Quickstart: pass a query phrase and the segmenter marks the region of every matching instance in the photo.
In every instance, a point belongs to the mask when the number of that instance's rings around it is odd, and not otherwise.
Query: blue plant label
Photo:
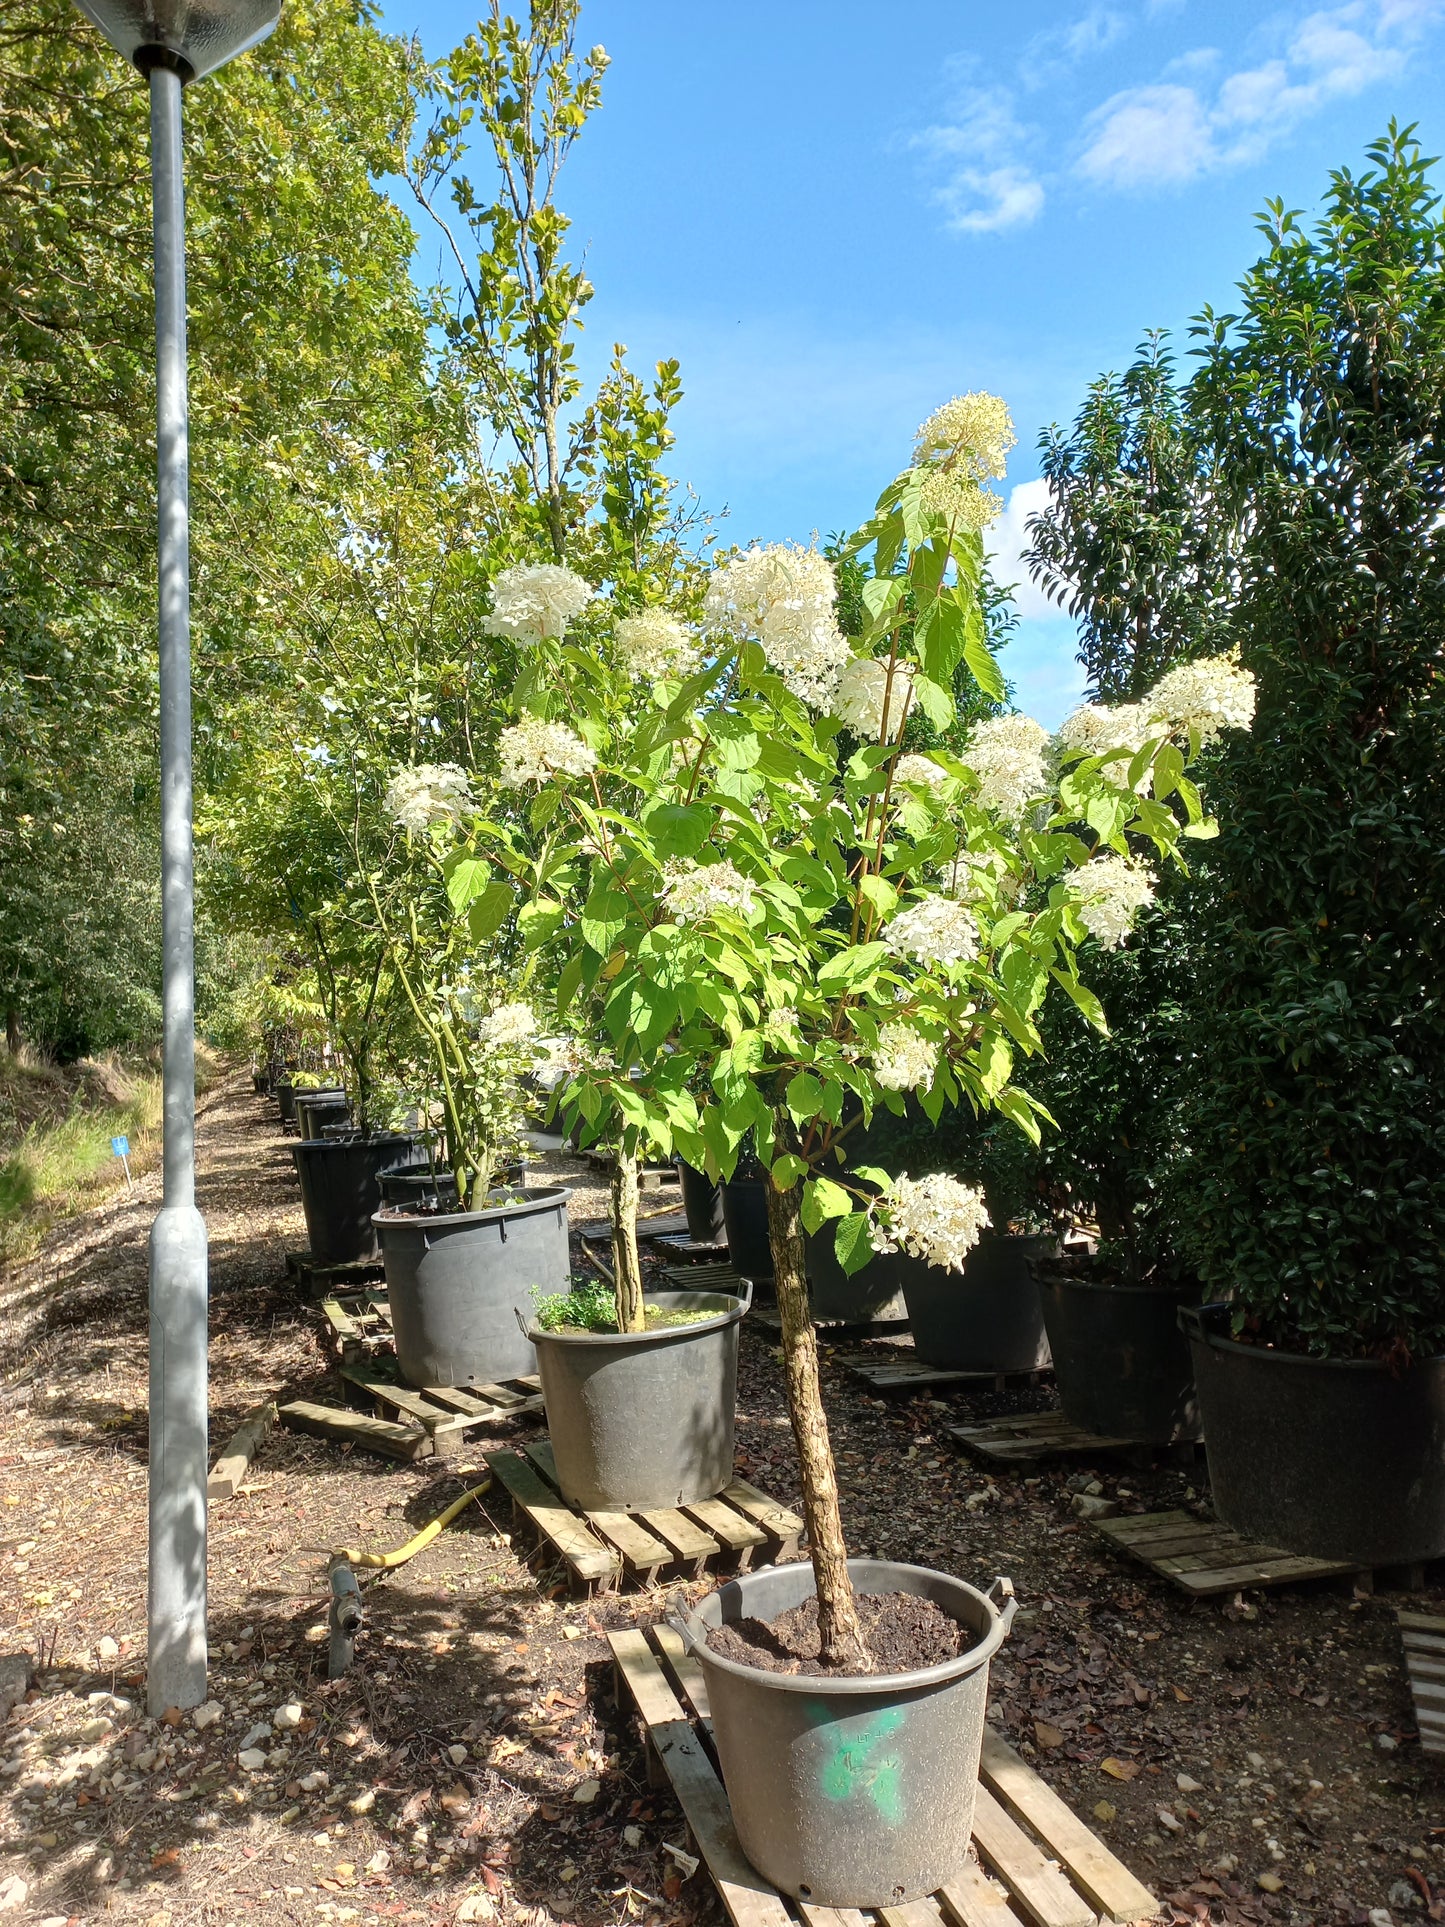
[[[127,1135],[112,1136],[111,1142],[113,1154],[117,1157],[124,1158],[129,1154],[130,1147]]]

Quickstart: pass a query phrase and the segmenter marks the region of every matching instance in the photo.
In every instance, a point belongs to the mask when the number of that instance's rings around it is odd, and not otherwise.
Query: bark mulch
[[[40,1660],[36,1682],[0,1734],[0,1917],[28,1922],[261,1923],[302,1922],[715,1925],[721,1913],[669,1797],[648,1787],[630,1721],[613,1705],[605,1630],[656,1617],[667,1593],[579,1601],[511,1544],[507,1508],[483,1500],[409,1565],[371,1588],[356,1666],[343,1681],[326,1682],[326,1552],[336,1545],[395,1546],[477,1478],[481,1458],[401,1466],[286,1432],[270,1437],[238,1496],[211,1509],[211,1699],[203,1709],[155,1722],[144,1715],[146,1235],[160,1195],[156,1176],[55,1231],[35,1260],[0,1279],[0,1650]],[[872,1400],[826,1352],[824,1370],[852,1550],[939,1565],[977,1583],[1008,1572],[1022,1608],[994,1678],[994,1718],[1035,1766],[1183,1920],[1396,1923],[1445,1916],[1445,1779],[1420,1756],[1392,1617],[1403,1595],[1355,1599],[1347,1586],[1192,1604],[1119,1561],[1070,1510],[1071,1484],[1096,1483],[1128,1511],[1202,1503],[1202,1470],[1131,1471],[1110,1460],[990,1478],[944,1443],[943,1425],[1047,1400],[1047,1394]],[[342,1399],[319,1344],[317,1317],[283,1276],[283,1253],[306,1242],[290,1157],[267,1106],[236,1077],[202,1106],[200,1199],[211,1234],[213,1448],[266,1396]],[[739,1381],[739,1471],[796,1507],[797,1470],[774,1345],[746,1336]],[[606,1192],[578,1161],[554,1159],[542,1171],[574,1184],[573,1222],[604,1214]],[[1441,1593],[1408,1602],[1440,1612]]]

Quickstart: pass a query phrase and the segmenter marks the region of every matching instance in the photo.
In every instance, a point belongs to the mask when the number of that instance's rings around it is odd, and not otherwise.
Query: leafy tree
[[[1234,1297],[1237,1319],[1282,1344],[1335,1355],[1445,1349],[1445,1002],[1445,678],[1445,225],[1429,167],[1410,131],[1392,125],[1362,173],[1333,173],[1323,215],[1313,230],[1275,201],[1261,222],[1267,250],[1241,284],[1238,313],[1200,317],[1201,366],[1189,402],[1244,531],[1235,633],[1260,685],[1259,721],[1249,747],[1225,751],[1219,777],[1229,808],[1207,888],[1192,908],[1203,958],[1191,1002],[1193,1045],[1208,1074],[1190,1081],[1182,1193],[1187,1244],[1209,1285]]]

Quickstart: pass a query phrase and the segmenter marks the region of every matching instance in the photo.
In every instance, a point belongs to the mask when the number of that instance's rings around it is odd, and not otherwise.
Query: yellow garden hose
[[[490,1473],[484,1482],[467,1491],[418,1531],[414,1537],[396,1549],[385,1553],[375,1553],[356,1548],[345,1548],[332,1551],[329,1556],[331,1564],[341,1563],[367,1570],[393,1570],[405,1564],[434,1540],[470,1504],[490,1491],[493,1482]]]

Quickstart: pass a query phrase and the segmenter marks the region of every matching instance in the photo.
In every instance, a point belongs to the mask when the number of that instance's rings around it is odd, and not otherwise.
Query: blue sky
[[[873,0],[584,0],[582,38],[609,50],[604,106],[573,153],[559,196],[598,292],[586,316],[589,363],[620,339],[641,369],[665,354],[680,358],[685,389],[675,467],[711,510],[727,509],[725,540],[803,538],[856,524],[908,455],[917,423],[949,394],[986,387],[1007,397],[1019,429],[997,541],[1007,559],[1025,512],[1038,505],[1036,436],[1049,421],[1071,419],[1092,376],[1123,364],[1148,327],[1180,330],[1205,301],[1227,308],[1237,276],[1259,253],[1253,218],[1267,194],[1312,209],[1334,165],[1354,164],[1391,117],[1418,122],[1428,152],[1445,139],[1445,0],[1358,0],[1332,7],[1225,0],[1153,0],[984,7],[964,0],[917,0],[897,13]],[[1004,663],[1024,707],[1053,724],[1079,689],[1072,624],[1024,587],[1022,628]],[[440,55],[468,32],[475,11],[462,0],[386,0],[385,23]]]

